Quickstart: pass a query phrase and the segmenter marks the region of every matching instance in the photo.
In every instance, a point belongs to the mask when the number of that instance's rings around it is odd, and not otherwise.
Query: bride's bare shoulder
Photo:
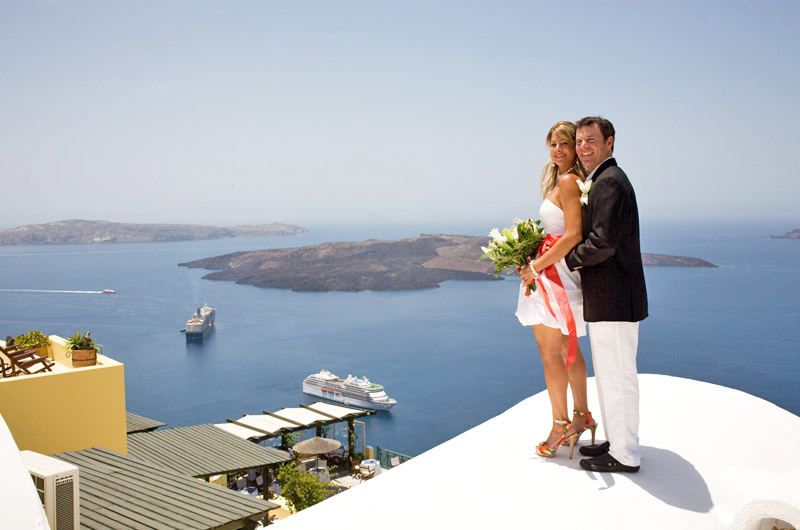
[[[568,189],[577,188],[576,182],[583,183],[583,179],[575,173],[569,173],[562,176],[561,177],[558,182],[558,187],[561,189]]]

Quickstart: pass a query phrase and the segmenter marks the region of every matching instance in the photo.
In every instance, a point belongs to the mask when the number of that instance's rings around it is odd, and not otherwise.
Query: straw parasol
[[[318,455],[328,453],[341,447],[342,443],[333,439],[318,437],[315,436],[307,440],[302,441],[294,445],[293,448],[294,452],[301,454],[315,455],[315,467],[317,467],[318,459]]]

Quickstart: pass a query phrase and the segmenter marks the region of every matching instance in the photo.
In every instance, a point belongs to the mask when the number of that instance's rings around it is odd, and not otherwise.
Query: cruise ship
[[[197,309],[195,313],[187,322],[185,331],[187,341],[201,341],[212,331],[215,318],[215,308],[205,305]]]
[[[339,378],[324,368],[317,374],[310,375],[303,381],[302,388],[304,393],[352,406],[373,410],[383,410],[388,411],[396,404],[396,400],[389,398],[381,385],[372,383],[365,377],[357,378],[350,375],[345,379]]]

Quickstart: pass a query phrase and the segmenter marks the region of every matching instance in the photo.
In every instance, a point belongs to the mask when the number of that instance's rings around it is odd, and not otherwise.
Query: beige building
[[[100,353],[97,357],[97,365],[74,368],[63,338],[53,335],[49,339],[52,344],[39,353],[54,362],[50,370],[30,376],[4,377],[0,380],[0,411],[20,450],[29,450],[44,454],[51,454],[100,446],[127,455],[124,365]],[[11,360],[0,352],[0,360],[9,365]]]

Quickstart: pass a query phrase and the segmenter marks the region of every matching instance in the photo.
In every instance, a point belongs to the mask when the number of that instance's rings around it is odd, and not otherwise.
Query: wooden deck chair
[[[7,377],[12,377],[13,373],[12,366],[10,362],[4,355],[0,354],[0,377],[4,378]]]
[[[47,357],[37,355],[31,352],[26,355],[21,355],[18,357],[14,355],[10,356],[12,363],[12,370],[15,368],[21,372],[30,375],[45,372],[52,372],[52,367],[55,363]]]
[[[376,473],[376,469],[372,468],[372,469],[365,465],[360,465],[360,469],[361,479],[362,481],[365,480],[371,479],[375,474]]]
[[[11,338],[7,336],[6,346],[0,346],[0,353],[4,354],[6,357],[15,356],[28,356],[36,353],[33,349],[27,348],[21,348],[12,342],[9,342]]]
[[[390,468],[393,468],[401,464],[399,456],[395,456],[390,459]]]
[[[4,347],[0,346],[0,352],[10,361],[12,372],[12,376],[16,376],[18,370],[23,373],[30,375],[43,372],[48,372],[52,371],[52,367],[55,363],[47,357],[38,355],[33,349],[18,349],[15,345]]]
[[[350,460],[351,466],[351,475],[353,478],[360,479],[361,477],[361,473],[360,462],[355,460],[351,458]]]

